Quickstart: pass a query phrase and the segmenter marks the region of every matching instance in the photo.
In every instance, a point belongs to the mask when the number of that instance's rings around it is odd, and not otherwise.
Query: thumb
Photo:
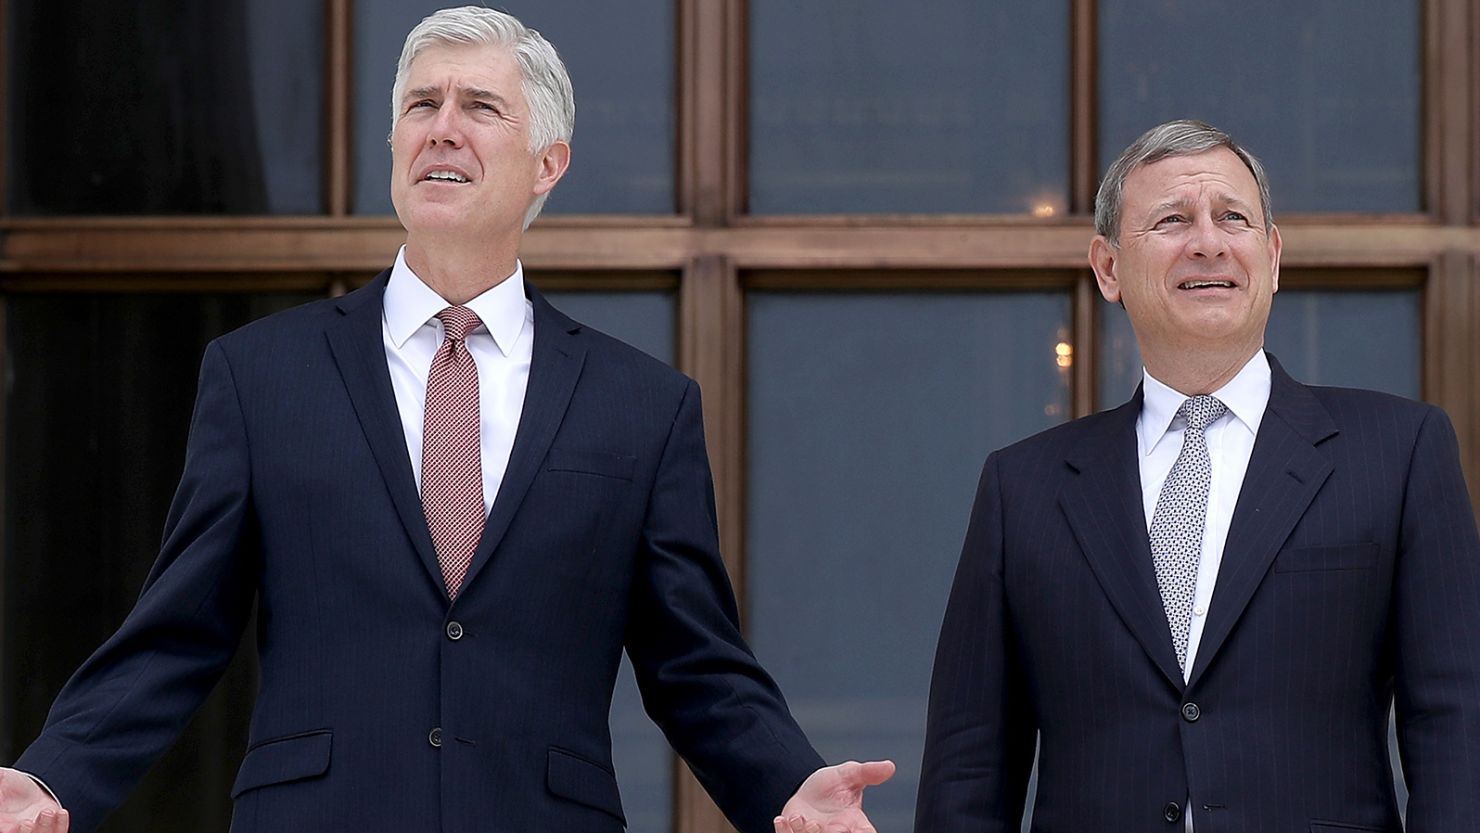
[[[896,766],[891,760],[860,762],[849,761],[839,766],[839,774],[843,781],[850,787],[861,787],[878,785],[887,781],[895,774]]]

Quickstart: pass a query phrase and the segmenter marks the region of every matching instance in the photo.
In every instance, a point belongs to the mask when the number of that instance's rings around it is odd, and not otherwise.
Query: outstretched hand
[[[66,833],[69,827],[68,813],[34,780],[24,773],[8,768],[0,768],[0,833]]]
[[[867,787],[884,783],[895,773],[895,766],[890,760],[861,763],[852,761],[820,769],[807,778],[774,821],[775,833],[878,833],[862,810],[863,791]]]

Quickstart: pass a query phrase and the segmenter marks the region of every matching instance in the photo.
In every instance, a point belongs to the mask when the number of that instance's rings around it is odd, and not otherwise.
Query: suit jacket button
[[[439,748],[442,746],[442,730],[439,726],[429,731],[428,740],[432,747]]]
[[[1163,816],[1168,823],[1175,823],[1180,819],[1182,814],[1182,810],[1179,804],[1175,802],[1168,802],[1165,806],[1163,812]]]
[[[1196,703],[1188,702],[1181,707],[1181,715],[1188,723],[1196,722],[1200,717],[1200,708]]]
[[[446,629],[446,634],[449,639],[453,641],[460,640],[464,634],[464,628],[458,621],[452,621],[447,624]]]

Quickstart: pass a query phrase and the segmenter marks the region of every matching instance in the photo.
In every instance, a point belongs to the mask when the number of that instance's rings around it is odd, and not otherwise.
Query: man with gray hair
[[[1201,122],[1175,121],[1148,130],[1111,165],[1100,188],[1089,259],[1103,296],[1128,313],[1144,362],[1144,381],[1128,404],[1041,433],[991,455],[985,464],[935,658],[916,832],[1018,831],[1037,746],[1038,778],[1032,829],[1048,833],[1176,830],[1328,833],[1403,830],[1388,752],[1388,714],[1393,707],[1408,788],[1407,831],[1472,831],[1480,814],[1480,541],[1450,421],[1435,407],[1375,392],[1301,385],[1263,350],[1265,327],[1278,283],[1281,242],[1262,165],[1227,135]]]
[[[560,314],[525,280],[518,257],[522,233],[569,165],[574,109],[570,80],[553,47],[510,15],[480,7],[436,12],[409,33],[394,85],[391,194],[407,238],[392,266],[361,290],[263,319],[213,342],[205,354],[182,480],[168,519],[162,548],[133,613],[58,695],[44,730],[10,770],[0,770],[0,833],[92,831],[171,742],[225,668],[256,605],[260,676],[249,746],[232,791],[234,833],[334,831],[621,831],[626,824],[612,768],[608,716],[621,653],[630,655],[646,709],[741,831],[873,831],[860,807],[863,789],[892,775],[890,761],[825,767],[743,640],[718,541],[697,386],[674,369]]]

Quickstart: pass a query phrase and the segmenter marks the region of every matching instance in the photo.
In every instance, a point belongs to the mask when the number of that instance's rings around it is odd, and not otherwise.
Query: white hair
[[[1113,246],[1118,244],[1124,183],[1134,170],[1170,157],[1193,155],[1222,147],[1231,151],[1244,163],[1254,177],[1260,196],[1260,203],[1266,234],[1271,230],[1273,222],[1270,188],[1266,173],[1259,160],[1222,131],[1204,122],[1193,120],[1177,120],[1164,123],[1150,129],[1129,146],[1109,167],[1097,193],[1095,205],[1095,226],[1097,234],[1106,237]]]
[[[401,103],[410,66],[424,48],[438,44],[486,44],[510,49],[519,64],[523,92],[529,108],[529,134],[531,155],[541,153],[557,141],[569,142],[573,133],[575,110],[572,85],[566,68],[553,46],[538,33],[507,13],[478,6],[464,6],[437,11],[422,20],[407,36],[398,64],[392,95],[392,129],[400,117]],[[540,212],[548,194],[536,196],[525,217],[526,229]]]

